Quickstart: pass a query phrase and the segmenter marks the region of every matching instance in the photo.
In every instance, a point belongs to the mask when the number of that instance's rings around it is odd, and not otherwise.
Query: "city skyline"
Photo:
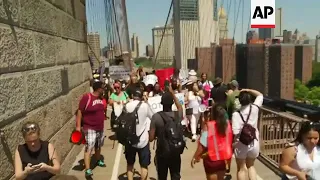
[[[166,18],[171,1],[171,0],[154,1],[146,0],[140,0],[141,4],[138,6],[136,6],[136,2],[132,0],[127,0],[127,11],[128,17],[129,31],[130,35],[135,33],[139,36],[140,40],[140,48],[144,48],[148,44],[152,44],[152,28],[159,26],[164,26]],[[314,39],[317,34],[319,34],[320,24],[315,24],[316,17],[313,15],[317,13],[317,9],[320,5],[320,1],[313,0],[309,0],[308,3],[303,1],[295,0],[291,0],[289,4],[287,0],[276,0],[276,8],[283,8],[283,29],[294,31],[297,27],[301,33],[306,32],[311,39]],[[242,18],[241,9],[240,11],[236,27],[235,38],[236,42],[241,42],[243,36],[243,43],[246,39],[246,33],[248,29],[249,21],[250,5],[250,1],[244,1],[244,14],[243,33],[241,32],[242,28],[242,24],[241,22]],[[228,28],[229,30],[228,35],[229,39],[233,37],[234,27],[234,23],[235,9],[234,2],[231,6],[229,14]],[[227,12],[227,5],[228,1],[224,0],[218,0],[218,7],[221,7],[221,2],[224,1],[224,7]],[[303,11],[303,13],[296,13],[301,12],[302,8],[304,9],[308,9],[308,11]],[[240,0],[236,0],[237,4]]]
[[[138,0],[141,2],[139,6],[136,6],[136,1],[132,0],[126,0],[129,29],[129,36],[131,37],[134,32],[139,38],[139,48],[144,49],[147,44],[152,44],[152,28],[164,25],[170,4],[171,0],[154,1],[146,0]],[[303,1],[295,0],[291,0],[289,4],[287,0],[276,0],[276,8],[283,8],[283,30],[289,30],[293,31],[297,28],[302,33],[306,32],[308,36],[313,40],[319,32],[320,28],[320,24],[315,24],[316,19],[313,15],[317,13],[317,9],[320,5],[320,1],[310,0],[306,3]],[[88,0],[86,8],[88,25],[87,26],[88,32],[98,32],[101,37],[101,48],[107,46],[108,42],[108,35],[106,27],[106,20],[105,9],[103,0],[96,1]],[[240,10],[237,26],[236,24],[235,38],[236,42],[245,41],[249,23],[250,1],[244,1],[244,14],[243,33],[242,30],[242,15]],[[234,3],[230,7],[230,12],[227,12],[229,18],[228,25],[229,30],[228,35],[229,39],[233,37],[234,28],[235,10]],[[218,7],[220,7],[222,1],[224,4],[224,8],[228,11],[228,1],[224,0],[218,0]],[[302,8],[309,10],[301,13]],[[240,0],[234,0],[237,2]]]

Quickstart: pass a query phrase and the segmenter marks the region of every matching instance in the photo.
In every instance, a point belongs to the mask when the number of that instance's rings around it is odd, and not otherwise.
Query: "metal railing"
[[[281,174],[279,170],[279,164],[281,156],[282,151],[285,147],[287,143],[291,142],[295,139],[298,132],[300,128],[301,122],[309,120],[301,118],[287,112],[279,112],[261,107],[260,113],[259,126],[258,124],[260,135],[259,134],[260,144],[260,155],[259,159],[269,168],[279,175]]]

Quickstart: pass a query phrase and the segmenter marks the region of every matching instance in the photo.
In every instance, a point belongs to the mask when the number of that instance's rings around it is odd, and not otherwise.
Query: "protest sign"
[[[120,66],[110,66],[109,69],[109,74],[112,79],[128,79],[130,76],[131,71],[123,66],[119,65]]]
[[[154,96],[156,97],[152,97],[148,98],[148,103],[154,113],[158,112],[163,110],[163,107],[161,103],[161,96]],[[176,96],[181,104],[183,108],[183,113],[185,116],[185,108],[184,95],[183,93],[180,93],[176,94]],[[172,110],[175,111],[177,110],[177,108],[174,103],[172,106]]]

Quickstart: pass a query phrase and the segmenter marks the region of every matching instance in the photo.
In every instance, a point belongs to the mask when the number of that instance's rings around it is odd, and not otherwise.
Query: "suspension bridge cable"
[[[171,12],[171,11],[173,7],[173,1],[175,0],[171,0],[171,2],[167,16],[163,32],[162,33],[162,34],[159,46],[157,52],[154,62],[153,67],[153,70],[156,64],[159,53],[163,40],[167,27],[167,26]]]
[[[241,2],[244,0],[239,0],[238,6],[237,8],[237,12],[234,13],[236,13],[235,16],[236,17],[234,22],[235,22],[234,26],[233,35],[232,41],[234,44],[235,40],[235,35],[237,27],[237,23],[239,15]],[[230,60],[227,61],[226,71],[224,73],[225,78],[226,76],[227,71],[228,73],[229,68],[229,64]],[[233,44],[230,49],[230,53],[228,54],[231,54],[233,50],[234,46]],[[236,8],[236,4],[235,2],[235,6]]]
[[[242,19],[241,23],[242,21],[241,33],[241,37],[242,45],[244,43],[243,39],[244,33],[244,1],[242,1]]]

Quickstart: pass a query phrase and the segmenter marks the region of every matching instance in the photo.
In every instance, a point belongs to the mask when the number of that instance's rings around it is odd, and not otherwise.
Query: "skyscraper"
[[[146,46],[146,56],[149,57],[153,57],[153,53],[154,55],[153,50],[153,46],[149,44],[149,45]]]
[[[101,55],[100,42],[100,37],[99,33],[95,32],[96,33],[91,32],[87,34],[87,40],[90,47],[88,47],[88,49],[89,55],[93,63],[93,65],[92,69],[96,69],[99,68],[99,63],[97,59],[98,57],[99,59]]]
[[[178,0],[174,1],[173,10],[174,21],[174,25],[175,59],[177,68],[187,68],[187,63],[188,59],[195,59],[195,47],[210,47],[212,43],[219,43],[219,30],[217,21],[218,17],[217,7],[217,0]]]
[[[219,9],[218,17],[219,21],[218,20],[219,24],[219,31],[220,39],[227,39],[228,37],[228,33],[227,18],[227,13],[226,13],[224,8],[222,7],[220,8]]]
[[[275,14],[275,20],[276,26],[274,30],[274,35],[275,37],[282,36],[283,36],[283,19],[282,8],[277,8]]]
[[[132,58],[136,58],[139,57],[139,40],[138,35],[137,37],[135,33],[134,33],[131,39],[131,50]]]
[[[259,39],[265,39],[263,40],[268,39],[273,39],[274,37],[274,29],[270,28],[259,28]]]
[[[153,47],[154,57],[158,58],[157,59],[157,63],[161,64],[172,65],[175,51],[174,50],[175,46],[174,41],[174,29],[172,25],[167,25],[167,27],[156,27],[152,29],[153,43]],[[161,47],[159,50],[159,48],[161,40],[162,39]],[[164,36],[163,33],[164,29],[165,31]],[[163,39],[162,37],[163,35]]]

